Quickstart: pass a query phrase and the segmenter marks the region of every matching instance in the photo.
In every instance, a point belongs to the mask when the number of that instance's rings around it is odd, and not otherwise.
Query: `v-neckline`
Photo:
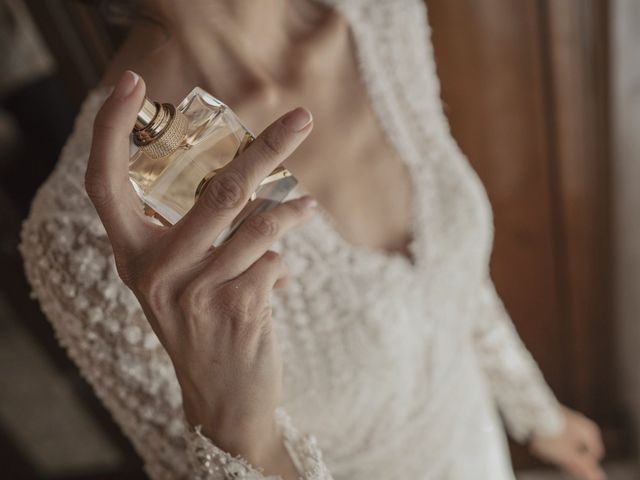
[[[412,205],[413,210],[411,216],[410,224],[409,228],[410,232],[410,236],[407,246],[407,254],[399,251],[388,250],[371,246],[355,244],[345,238],[341,232],[340,228],[330,212],[319,203],[317,207],[318,218],[324,231],[330,234],[332,243],[340,248],[356,260],[374,262],[383,268],[392,264],[409,271],[417,269],[420,264],[417,245],[417,220],[415,214],[415,205]],[[310,194],[301,184],[297,184],[289,196],[292,198]],[[409,166],[405,163],[406,167],[411,175],[414,175]],[[412,201],[416,196],[412,195]]]
[[[354,24],[347,9],[360,7],[352,0],[308,0],[333,9],[343,17],[347,24],[352,42],[352,55],[356,64],[357,73],[375,121],[378,125],[379,130],[386,136],[390,148],[399,160],[410,180],[411,197],[410,202],[410,218],[407,235],[409,237],[405,252],[364,245],[355,244],[344,237],[339,226],[330,212],[319,203],[317,208],[319,217],[323,225],[333,238],[334,243],[346,251],[352,258],[364,261],[374,262],[382,268],[389,266],[398,266],[410,274],[419,271],[422,265],[421,250],[420,246],[422,229],[420,225],[418,212],[422,209],[422,201],[418,183],[416,179],[418,175],[413,163],[395,143],[393,134],[384,118],[380,113],[375,102],[374,87],[370,84],[369,77],[365,71],[367,63],[362,57],[362,40],[358,32],[353,28]],[[291,194],[298,196],[310,193],[299,183]]]

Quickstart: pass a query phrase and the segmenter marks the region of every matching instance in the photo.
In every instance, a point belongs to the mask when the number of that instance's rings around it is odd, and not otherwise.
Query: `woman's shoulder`
[[[56,165],[48,178],[39,188],[33,200],[31,210],[26,222],[28,223],[43,216],[59,215],[61,214],[68,215],[75,211],[87,209],[88,203],[88,198],[84,201],[83,197],[85,197],[83,180],[91,145],[94,118],[110,91],[110,87],[96,87],[90,91],[82,103],[71,133],[62,149]]]
[[[112,87],[98,86],[89,91],[80,107],[79,112],[75,119],[73,129],[62,150],[58,161],[54,170],[54,174],[68,163],[73,163],[79,159],[86,161],[91,144],[94,119],[98,111],[107,97]]]
[[[84,190],[84,176],[92,139],[93,121],[104,100],[110,92],[110,88],[99,87],[90,91],[83,103],[74,123],[73,129],[62,150],[53,172],[38,190],[33,200],[29,214],[23,223],[21,245],[21,250],[25,260],[42,257],[42,251],[49,242],[67,242],[69,247],[75,242],[71,239],[82,237],[94,243],[102,240],[106,235],[97,215]]]

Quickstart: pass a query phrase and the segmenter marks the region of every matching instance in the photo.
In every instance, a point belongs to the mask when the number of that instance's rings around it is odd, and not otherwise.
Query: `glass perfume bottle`
[[[139,112],[133,132],[133,142],[138,148],[131,158],[129,165],[129,176],[135,190],[145,206],[145,212],[161,221],[164,225],[173,225],[189,211],[218,170],[235,158],[253,141],[254,137],[228,106],[196,86],[177,107],[167,103],[162,104],[145,99]],[[261,182],[244,208],[214,243],[215,247],[228,239],[246,218],[253,214],[268,210],[281,203],[298,182],[287,168],[280,166]]]

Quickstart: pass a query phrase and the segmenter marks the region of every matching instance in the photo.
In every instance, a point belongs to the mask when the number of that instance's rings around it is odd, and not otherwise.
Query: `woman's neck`
[[[179,28],[185,24],[206,25],[214,27],[225,26],[231,22],[237,27],[247,28],[258,27],[260,23],[268,25],[276,21],[285,14],[285,7],[288,7],[291,0],[262,0],[258,1],[252,0],[189,0],[189,2],[177,2],[173,0],[146,0],[145,8],[160,16],[166,23]]]
[[[230,49],[236,55],[244,50],[251,50],[251,56],[272,59],[316,26],[326,15],[326,11],[311,0],[193,0],[187,2],[177,2],[173,0],[147,0],[150,10],[171,33],[186,42],[196,42],[199,38],[209,42],[214,40]]]
[[[155,79],[149,86],[151,95],[158,95],[169,100],[177,100],[186,93],[188,85],[199,85],[224,98],[232,105],[234,92],[254,93],[267,101],[280,86],[289,84],[308,61],[317,61],[318,48],[310,48],[327,42],[336,30],[336,17],[331,10],[311,0],[191,0],[187,2],[177,2],[173,0],[146,0],[143,4],[144,17],[155,19],[151,22],[143,18],[133,27],[112,68],[131,68]],[[108,73],[102,83],[110,83],[120,72]]]

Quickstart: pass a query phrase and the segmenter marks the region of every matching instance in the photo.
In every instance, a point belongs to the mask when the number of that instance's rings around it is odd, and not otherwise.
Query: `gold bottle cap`
[[[134,143],[151,158],[160,158],[169,155],[182,145],[187,132],[188,122],[184,114],[168,103],[161,104],[157,102],[152,102],[146,96],[137,116],[133,132]]]
[[[147,97],[145,97],[142,105],[137,115],[136,123],[134,128],[141,130],[152,122],[158,111],[158,104],[149,100]]]

